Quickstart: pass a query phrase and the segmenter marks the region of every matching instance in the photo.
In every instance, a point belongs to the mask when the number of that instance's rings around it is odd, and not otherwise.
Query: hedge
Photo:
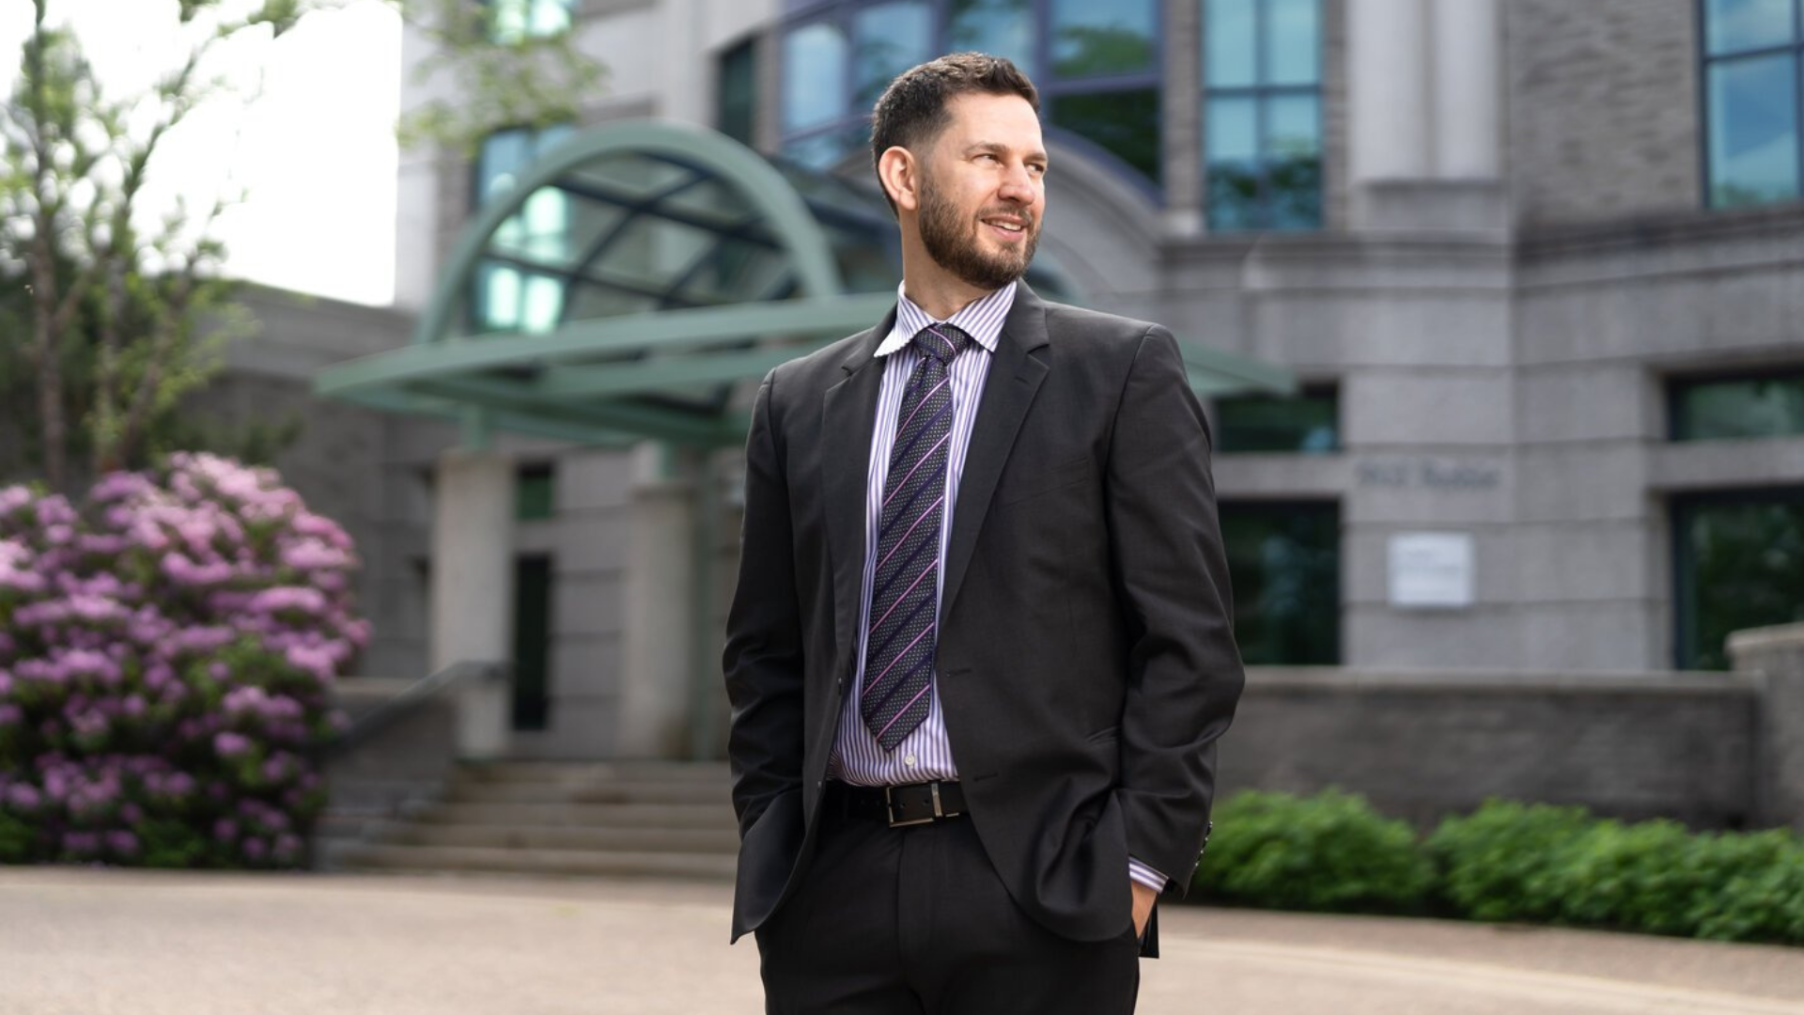
[[[1583,808],[1489,800],[1471,814],[1447,817],[1426,837],[1378,813],[1363,798],[1331,789],[1310,797],[1251,791],[1232,796],[1215,809],[1215,835],[1193,882],[1199,898],[1228,904],[1295,910],[1439,915],[1477,920],[1563,924],[1725,940],[1804,944],[1804,842],[1788,830],[1694,833],[1667,819],[1630,823],[1593,816]]]

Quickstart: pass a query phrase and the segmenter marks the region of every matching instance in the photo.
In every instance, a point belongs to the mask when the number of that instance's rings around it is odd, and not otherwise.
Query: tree
[[[49,0],[34,0],[34,17],[12,90],[0,112],[5,158],[0,177],[0,390],[30,394],[31,417],[12,421],[34,453],[0,467],[34,466],[56,492],[78,489],[77,456],[92,473],[145,464],[158,430],[194,435],[194,422],[178,418],[182,400],[216,375],[223,342],[244,332],[245,315],[233,312],[237,285],[220,273],[225,251],[211,231],[218,215],[239,196],[221,193],[203,207],[147,208],[145,184],[157,170],[159,151],[169,133],[205,103],[238,99],[213,72],[208,57],[223,45],[252,36],[274,45],[302,19],[356,0],[173,0],[170,10],[188,44],[150,89],[123,97],[106,94],[74,31],[52,20]],[[405,142],[473,145],[482,134],[501,125],[571,119],[579,99],[599,83],[602,70],[577,50],[568,32],[510,31],[509,20],[542,0],[376,0],[396,6],[409,25],[433,39],[438,53],[425,73],[451,75],[473,102],[427,106],[399,127]]]

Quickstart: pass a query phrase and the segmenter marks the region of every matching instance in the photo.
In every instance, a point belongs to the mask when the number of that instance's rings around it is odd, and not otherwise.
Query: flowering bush
[[[273,473],[207,454],[177,453],[151,473],[111,473],[97,482],[80,512],[64,498],[17,486],[0,489],[0,862],[103,862],[157,866],[286,867],[302,864],[306,832],[325,801],[313,751],[344,719],[330,705],[332,683],[368,640],[368,624],[352,615],[348,581],[358,564],[350,539],[337,524],[312,512]]]

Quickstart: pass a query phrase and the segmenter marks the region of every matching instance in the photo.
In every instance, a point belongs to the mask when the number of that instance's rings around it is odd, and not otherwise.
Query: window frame
[[[1227,545],[1227,524],[1218,517],[1224,513],[1231,515],[1240,512],[1269,514],[1282,511],[1306,510],[1332,514],[1334,529],[1335,587],[1333,591],[1333,622],[1331,662],[1290,662],[1251,663],[1247,665],[1290,666],[1345,666],[1347,600],[1346,595],[1346,549],[1347,515],[1344,497],[1337,496],[1311,497],[1254,495],[1243,497],[1221,497],[1217,503],[1218,525],[1222,532],[1224,560],[1231,560],[1232,554]],[[1236,620],[1244,613],[1237,597]]]
[[[1683,393],[1688,389],[1715,384],[1749,383],[1775,380],[1796,379],[1804,383],[1804,364],[1774,364],[1769,366],[1747,369],[1669,374],[1662,378],[1663,396],[1666,413],[1665,438],[1668,444],[1688,444],[1714,441],[1783,440],[1804,438],[1804,432],[1753,435],[1745,437],[1704,438],[1684,436],[1681,432]]]
[[[1201,191],[1199,196],[1206,227],[1211,235],[1238,235],[1263,232],[1311,232],[1323,230],[1326,193],[1324,170],[1317,180],[1317,221],[1307,228],[1279,229],[1272,225],[1272,196],[1270,192],[1270,107],[1272,98],[1307,97],[1315,99],[1315,134],[1319,167],[1326,164],[1326,118],[1324,90],[1327,9],[1324,0],[1316,0],[1317,45],[1314,52],[1314,82],[1306,85],[1274,85],[1265,83],[1270,15],[1269,0],[1254,0],[1254,84],[1212,87],[1208,82],[1206,43],[1209,17],[1209,0],[1203,0],[1199,7],[1197,50],[1199,71],[1199,135]],[[1258,176],[1257,225],[1221,230],[1209,217],[1210,161],[1208,147],[1207,117],[1211,98],[1244,98],[1253,100],[1255,113]]]
[[[1701,208],[1709,210],[1768,207],[1804,201],[1804,0],[1792,0],[1793,37],[1791,42],[1713,54],[1709,50],[1709,0],[1693,0],[1695,50],[1697,61],[1696,121]],[[1712,65],[1757,59],[1783,54],[1791,54],[1794,113],[1793,131],[1797,149],[1793,195],[1789,199],[1743,205],[1717,205],[1713,201],[1714,182],[1711,163],[1710,70]]]
[[[1804,484],[1726,489],[1714,489],[1676,493],[1667,498],[1666,517],[1669,530],[1669,557],[1672,578],[1670,616],[1672,620],[1671,657],[1673,669],[1691,672],[1720,672],[1693,668],[1688,665],[1696,654],[1697,618],[1694,610],[1688,617],[1687,605],[1695,600],[1696,563],[1688,552],[1689,521],[1694,511],[1712,506],[1758,504],[1804,504]]]
[[[578,127],[573,123],[560,123],[538,127],[528,124],[515,123],[497,127],[485,134],[478,144],[475,157],[469,160],[467,172],[468,197],[465,217],[472,220],[480,211],[487,197],[484,185],[485,154],[490,141],[504,134],[521,133],[528,135],[531,156],[524,165],[531,165],[542,153],[542,135],[559,127],[572,132]],[[482,258],[477,271],[472,271],[465,299],[466,334],[486,334],[490,330],[484,314],[486,297],[481,290],[486,276],[479,266],[493,261]],[[557,275],[534,271],[516,266],[507,267],[523,279],[531,277],[565,280]],[[565,307],[559,306],[559,320],[563,317]],[[524,208],[515,215],[524,214]],[[570,227],[566,219],[565,230]]]
[[[1340,396],[1340,384],[1333,381],[1302,383],[1293,396],[1229,396],[1211,399],[1211,415],[1217,437],[1214,452],[1226,455],[1278,455],[1317,458],[1342,454],[1345,450],[1342,431],[1343,406]],[[1299,449],[1274,450],[1238,449],[1224,446],[1223,439],[1231,430],[1222,414],[1222,403],[1253,400],[1271,402],[1298,401],[1313,399],[1326,398],[1332,401],[1333,432],[1334,442],[1331,448],[1319,451]]]

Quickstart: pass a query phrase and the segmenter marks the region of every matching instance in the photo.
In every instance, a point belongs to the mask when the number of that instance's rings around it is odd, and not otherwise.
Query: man
[[[1184,893],[1206,840],[1217,738],[1228,728],[1243,683],[1208,464],[1209,432],[1171,335],[1161,327],[1045,302],[1018,281],[1032,258],[1044,214],[1046,163],[1034,86],[1006,59],[959,53],[907,70],[874,108],[872,146],[878,178],[901,224],[904,272],[896,309],[874,328],[772,371],[757,394],[748,446],[742,558],[725,651],[735,803],[742,836],[732,939],[755,929],[771,1013],[1131,1012],[1137,995],[1139,955],[1157,955],[1153,907],[1159,890]]]

